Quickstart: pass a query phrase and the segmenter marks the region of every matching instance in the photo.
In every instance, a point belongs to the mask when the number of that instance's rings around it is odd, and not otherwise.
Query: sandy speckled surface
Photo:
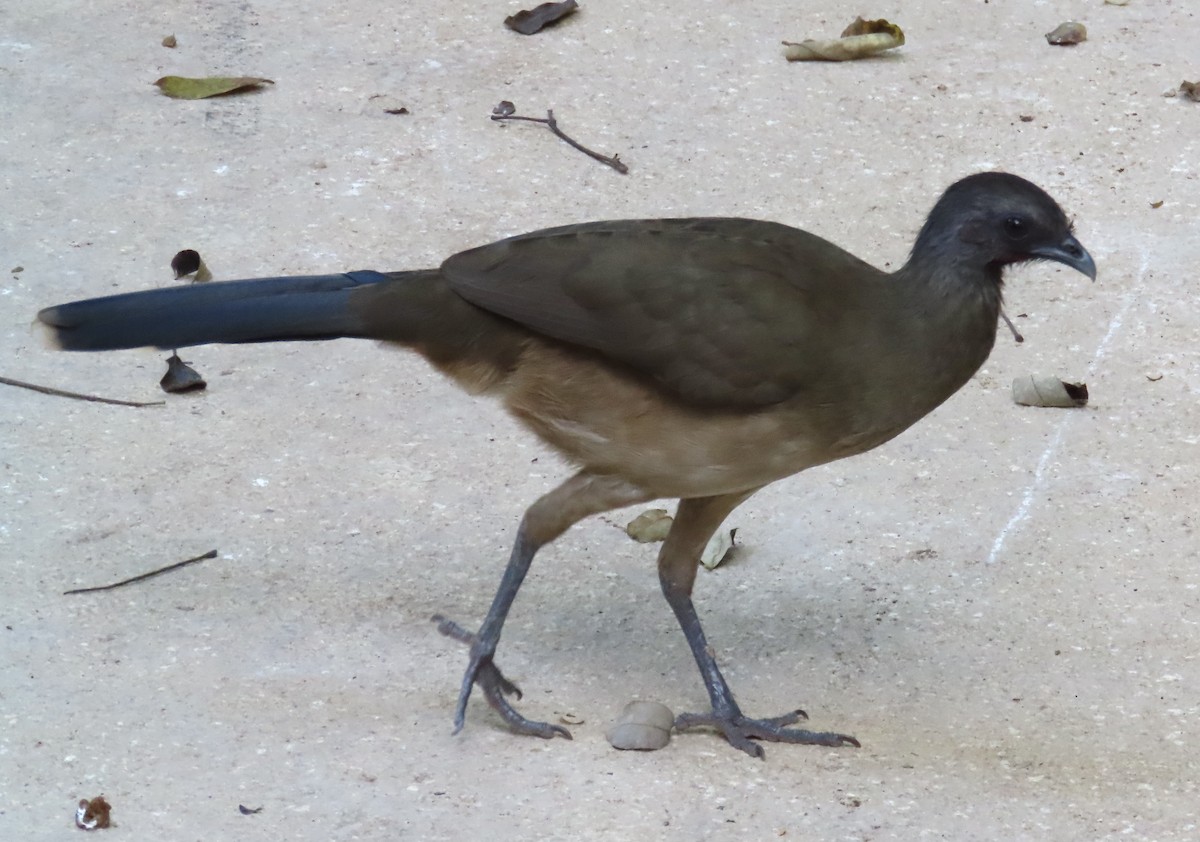
[[[904,26],[909,44],[891,58],[847,65],[787,65],[778,42],[840,31],[849,15],[831,2],[592,2],[556,31],[524,39],[499,24],[518,4],[373,3],[301,4],[261,0],[192,4],[45,2],[9,5],[0,42],[5,127],[0,133],[0,374],[68,389],[153,401],[164,355],[149,351],[74,356],[49,351],[29,325],[38,308],[70,299],[171,284],[170,256],[196,247],[219,278],[430,266],[452,251],[536,227],[603,217],[746,215],[792,223],[828,237],[880,266],[898,266],[937,192],[969,171],[1000,167],[1034,179],[1068,208],[1101,270],[1096,284],[1053,264],[1012,275],[1007,300],[1028,341],[1002,340],[979,376],[925,422],[876,452],[773,485],[732,517],[743,547],[736,561],[698,581],[697,605],[744,709],[765,715],[802,705],[816,726],[856,734],[862,750],[771,746],[760,763],[703,734],[680,735],[657,754],[616,753],[603,739],[610,720],[630,698],[657,699],[680,711],[704,704],[703,687],[656,584],[652,551],[597,518],[544,551],[512,613],[498,660],[526,691],[524,710],[534,717],[580,716],[573,742],[515,738],[476,700],[458,737],[449,722],[465,654],[427,621],[438,610],[473,625],[486,611],[521,510],[566,469],[495,407],[457,393],[420,360],[361,342],[193,349],[184,354],[209,377],[209,391],[144,411],[71,401],[0,385],[0,839],[72,839],[76,799],[106,794],[118,825],[104,839],[423,839],[1184,840],[1200,838],[1199,544],[1194,517],[1200,488],[1200,317],[1197,306],[1200,104],[1160,96],[1200,72],[1193,37],[1200,20],[1188,2],[890,2],[868,10]],[[168,101],[149,83],[165,74],[264,74],[277,85],[257,95],[201,102]],[[1031,371],[1088,381],[1093,403],[1083,411],[1031,410],[1011,403],[1010,380]],[[532,126],[491,124],[486,115],[503,98],[528,114],[554,107],[566,131],[632,166],[623,178]],[[120,579],[216,547],[220,558],[112,593],[63,597],[62,590]],[[1074,49],[1048,47],[1042,35],[1067,18],[1084,19],[1092,39]],[[386,116],[373,96],[412,113]]]

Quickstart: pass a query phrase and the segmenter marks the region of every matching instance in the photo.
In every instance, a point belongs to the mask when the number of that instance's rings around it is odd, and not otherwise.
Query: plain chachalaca
[[[502,627],[536,552],[584,517],[658,498],[680,498],[676,518],[657,558],[661,587],[688,641],[711,699],[710,713],[680,715],[676,727],[710,726],[750,755],[763,756],[758,740],[827,745],[858,744],[851,736],[792,728],[801,711],[766,720],[744,717],[716,663],[691,600],[700,552],[727,515],[759,488],[804,469],[869,450],[896,436],[959,390],[985,361],[995,341],[1005,266],[1036,260],[1056,261],[1095,279],[1095,266],[1059,205],[1036,185],[1008,173],[979,173],[948,187],[929,215],[904,266],[886,274],[813,234],[771,222],[724,217],[596,222],[535,231],[453,255],[436,269],[232,281],[125,294],[50,307],[38,314],[63,349],[80,351],[359,337],[412,348],[470,393],[496,395],[512,414],[579,468],[576,474],[527,508],[493,604],[476,635],[442,620],[442,631],[471,643],[469,661],[458,698],[454,726],[461,728],[474,684],[515,732],[545,737],[570,736],[563,727],[524,718],[505,697],[517,691],[493,662]]]

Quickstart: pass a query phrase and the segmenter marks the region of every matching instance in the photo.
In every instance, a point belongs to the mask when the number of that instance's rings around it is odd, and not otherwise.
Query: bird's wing
[[[752,408],[773,405],[819,385],[823,372],[821,348],[870,296],[870,289],[884,274],[817,236],[776,223],[741,219],[699,218],[602,222],[554,228],[514,237],[452,256],[441,266],[446,283],[466,300],[546,336],[601,353],[666,387],[684,402],[707,407]]]

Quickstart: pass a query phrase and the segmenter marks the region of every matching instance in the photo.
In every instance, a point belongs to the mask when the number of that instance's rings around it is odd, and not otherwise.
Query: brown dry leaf
[[[578,7],[576,0],[563,0],[563,2],[545,2],[531,10],[523,10],[513,15],[506,17],[504,21],[505,26],[523,35],[532,35],[574,13]]]
[[[272,80],[260,77],[241,76],[237,77],[205,77],[195,78],[175,76],[165,76],[153,83],[166,95],[173,98],[194,100],[236,93],[257,88],[261,86],[275,84]]]
[[[176,48],[178,43],[175,35],[171,34],[163,38],[161,44],[163,47],[170,48]]]
[[[665,509],[651,509],[644,512],[626,525],[625,530],[628,536],[641,543],[655,542],[664,540],[672,525],[673,519]]]
[[[1155,201],[1151,201],[1149,206],[1153,209],[1157,209],[1162,207],[1165,201],[1162,200]]]
[[[111,805],[105,800],[104,796],[100,795],[90,800],[86,799],[81,799],[78,804],[75,820],[77,827],[84,830],[90,830],[107,828],[111,827]]]
[[[832,40],[806,40],[802,42],[783,42],[786,47],[785,56],[789,61],[842,61],[862,59],[904,45],[905,37],[900,27],[884,19],[868,20],[858,17],[843,32],[840,38]]]
[[[1184,80],[1180,85],[1179,92],[1186,98],[1195,101],[1200,101],[1200,82],[1192,82]]]
[[[1084,24],[1074,21],[1069,21],[1061,24],[1045,36],[1049,44],[1053,45],[1068,46],[1077,44],[1087,40],[1087,30]]]

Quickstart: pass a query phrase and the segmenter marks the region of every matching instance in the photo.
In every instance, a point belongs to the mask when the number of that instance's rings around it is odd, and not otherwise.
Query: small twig
[[[512,107],[511,103],[503,102],[493,110],[491,117],[492,121],[517,120],[538,123],[547,126],[551,132],[577,150],[611,167],[622,174],[627,174],[629,170],[628,166],[620,160],[618,155],[606,156],[596,152],[584,146],[560,130],[552,110],[547,110],[547,118],[536,118],[516,115],[511,112]]]
[[[1024,336],[1016,329],[1013,323],[1004,311],[1005,310],[1001,309],[1000,315],[1012,333],[1014,338],[1017,343],[1024,343]]]
[[[27,389],[49,395],[122,406],[138,407],[165,406],[165,401],[143,402],[133,402],[68,391],[12,379],[0,375],[0,384],[4,384]]]
[[[105,591],[110,590],[141,581],[175,570],[202,560],[216,558],[219,552],[215,549],[202,555],[182,561],[142,574],[130,578],[106,585],[76,589],[65,591],[62,595],[67,595]]]

